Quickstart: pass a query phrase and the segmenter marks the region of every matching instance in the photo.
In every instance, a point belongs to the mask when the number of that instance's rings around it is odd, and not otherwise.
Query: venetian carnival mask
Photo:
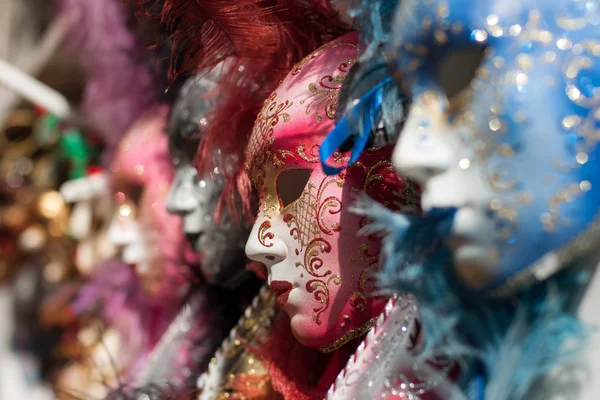
[[[194,249],[201,259],[200,266],[204,277],[211,283],[219,283],[225,286],[237,286],[248,274],[244,267],[244,246],[248,231],[234,222],[227,211],[217,222],[213,216],[224,185],[222,174],[234,164],[217,150],[214,155],[214,160],[202,160],[213,168],[207,173],[199,177],[194,160],[199,143],[202,129],[207,123],[207,115],[213,103],[209,97],[209,92],[216,84],[213,76],[195,76],[183,87],[179,98],[173,107],[168,123],[169,149],[176,171],[175,178],[171,186],[167,202],[167,211],[181,216],[183,221],[183,230]]]
[[[380,244],[377,238],[358,235],[358,231],[368,223],[368,219],[349,213],[348,208],[357,196],[367,194],[386,204],[400,201],[401,194],[412,195],[412,188],[406,186],[392,170],[390,147],[366,151],[353,166],[336,175],[328,176],[321,169],[318,147],[333,126],[339,91],[347,72],[357,60],[357,34],[351,33],[331,42],[303,59],[288,75],[266,101],[256,120],[246,152],[248,172],[259,194],[259,213],[246,246],[246,253],[251,259],[264,263],[268,270],[268,282],[277,295],[277,303],[290,315],[292,332],[301,343],[327,351],[333,351],[348,341],[365,333],[373,324],[383,305],[382,299],[372,296],[371,272],[377,268]],[[349,160],[345,154],[335,153],[334,164],[341,165]]]
[[[161,107],[146,115],[136,122],[122,141],[112,166],[115,196],[115,213],[109,231],[109,239],[122,248],[123,261],[136,267],[136,271],[142,280],[146,289],[154,295],[172,296],[184,289],[183,265],[185,258],[185,239],[181,231],[181,221],[177,217],[167,213],[165,204],[170,184],[174,173],[169,158],[167,147],[167,137],[163,134],[168,108]]]
[[[600,137],[600,5],[597,0],[519,1],[513,0],[412,1],[403,1],[397,12],[389,57],[394,79],[412,96],[412,105],[393,156],[394,164],[400,172],[419,181],[423,187],[422,205],[425,211],[442,208],[457,208],[448,244],[453,250],[456,273],[467,286],[476,289],[516,289],[546,278],[597,243],[597,214],[600,201],[597,143]],[[463,76],[453,76],[459,70]]]

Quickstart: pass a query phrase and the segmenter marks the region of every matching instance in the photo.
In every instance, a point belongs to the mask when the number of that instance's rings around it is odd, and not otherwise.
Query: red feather
[[[166,25],[168,35],[172,43],[172,52],[169,79],[174,80],[181,74],[210,69],[229,56],[252,57],[261,53],[270,54],[277,48],[277,32],[269,24],[270,7],[265,7],[263,0],[133,0],[147,16],[155,19]]]

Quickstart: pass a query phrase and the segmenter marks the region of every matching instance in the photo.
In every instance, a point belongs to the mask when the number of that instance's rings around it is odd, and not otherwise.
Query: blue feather
[[[352,210],[374,220],[362,233],[384,232],[381,270],[378,277],[382,289],[390,292],[413,293],[419,301],[421,320],[427,342],[419,363],[435,355],[444,355],[460,362],[461,376],[455,385],[450,385],[451,398],[498,400],[521,399],[526,398],[534,382],[551,371],[566,370],[585,347],[591,331],[571,311],[571,303],[583,288],[580,272],[569,269],[510,300],[490,299],[468,291],[458,283],[453,273],[449,252],[444,248],[441,239],[448,234],[455,210],[437,210],[423,217],[398,214],[368,199],[360,199]]]
[[[350,105],[349,109],[331,132],[322,143],[319,150],[323,168],[326,174],[331,175],[338,173],[343,167],[330,166],[326,162],[352,134],[356,134],[350,158],[348,165],[354,164],[366,146],[370,135],[373,130],[377,129],[377,118],[381,113],[383,102],[384,92],[391,83],[391,79],[388,78],[383,81],[378,83],[357,101]]]
[[[355,1],[348,11],[348,15],[355,20],[355,25],[360,34],[361,42],[367,46],[361,57],[362,60],[372,57],[376,48],[381,44],[388,41],[395,9],[400,0],[361,0]]]
[[[339,117],[336,126],[321,145],[320,156],[324,171],[330,175],[336,174],[347,166],[333,166],[327,164],[328,159],[345,144],[349,143],[349,139],[353,139],[349,165],[355,162],[369,143],[379,146],[396,140],[396,123],[402,119],[404,112],[404,100],[397,87],[392,81],[381,50],[383,44],[387,42],[395,9],[399,0],[362,0],[354,3],[348,13],[355,20],[365,51],[361,54],[358,62],[347,75],[339,97],[338,113]],[[383,136],[391,136],[393,140],[385,140],[376,144],[378,132],[383,132]]]

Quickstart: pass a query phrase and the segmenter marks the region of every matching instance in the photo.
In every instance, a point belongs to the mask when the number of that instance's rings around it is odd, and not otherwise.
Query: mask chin
[[[207,224],[205,220],[205,215],[203,211],[197,208],[194,212],[188,214],[183,217],[183,232],[187,235],[198,235],[205,231],[207,227]]]
[[[130,264],[136,264],[144,262],[148,259],[148,254],[144,246],[140,243],[135,243],[125,247],[123,250],[122,258],[125,263]]]
[[[203,274],[207,280],[212,283],[220,283],[227,282],[235,278],[239,273],[244,272],[245,260],[243,246],[238,245],[239,239],[237,235],[227,235],[228,231],[222,231],[220,232],[208,232],[197,240],[195,248],[202,258],[201,267]]]

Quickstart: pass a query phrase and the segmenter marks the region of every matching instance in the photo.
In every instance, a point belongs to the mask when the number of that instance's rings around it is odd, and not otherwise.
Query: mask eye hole
[[[467,49],[462,49],[453,51],[444,56],[437,65],[437,73],[438,81],[447,98],[451,104],[468,88],[475,77],[476,73],[484,58],[485,48],[471,48]]]
[[[279,174],[277,181],[277,191],[280,203],[284,208],[296,201],[302,194],[308,182],[312,171],[308,169],[294,169],[290,170],[286,170]]]

